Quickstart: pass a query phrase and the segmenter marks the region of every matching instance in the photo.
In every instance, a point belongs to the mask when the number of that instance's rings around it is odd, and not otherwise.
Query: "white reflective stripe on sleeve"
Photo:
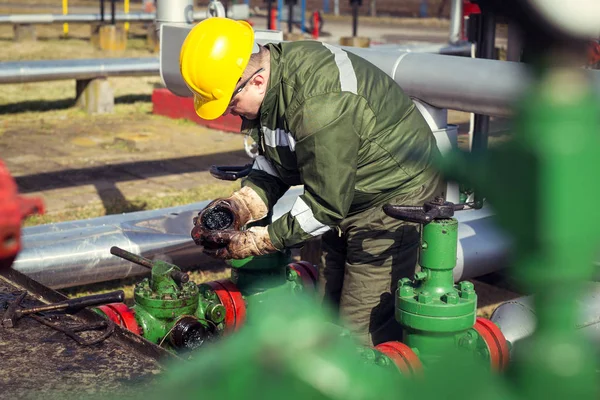
[[[348,56],[346,52],[340,48],[324,43],[322,44],[333,53],[335,62],[339,70],[341,90],[357,94],[357,78],[353,67],[351,61]]]
[[[303,198],[298,197],[293,206],[290,213],[298,222],[303,230],[307,233],[313,236],[318,236],[326,232],[331,229],[331,228],[319,222],[314,216],[311,210],[308,206],[302,199]]]
[[[270,147],[275,147],[280,146],[285,147],[289,147],[291,151],[295,151],[295,140],[291,133],[279,128],[272,130],[266,127],[263,127],[264,139],[266,145]]]
[[[271,163],[263,156],[259,155],[260,156],[255,157],[252,169],[263,171],[267,173],[272,176],[279,177],[279,175]]]

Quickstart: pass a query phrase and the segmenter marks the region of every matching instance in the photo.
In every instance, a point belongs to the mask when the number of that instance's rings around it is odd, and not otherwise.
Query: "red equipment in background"
[[[0,160],[0,270],[5,270],[11,266],[18,253],[21,249],[21,228],[22,222],[26,217],[35,213],[40,214],[44,214],[44,206],[42,200],[38,198],[25,198],[19,195],[16,184],[3,162]]]
[[[467,0],[463,0],[462,16],[461,27],[461,40],[467,40],[466,27],[466,22],[469,17],[473,14],[481,14],[480,8],[478,4],[471,3],[471,1]]]

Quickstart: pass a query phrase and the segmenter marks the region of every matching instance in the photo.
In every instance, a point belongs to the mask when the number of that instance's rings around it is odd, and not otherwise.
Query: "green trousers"
[[[383,212],[382,205],[346,218],[338,228],[321,235],[321,257],[319,265],[319,292],[324,303],[332,307],[339,315],[341,323],[349,328],[363,345],[371,346],[390,340],[402,340],[402,331],[394,316],[395,308],[395,296],[398,280],[405,277],[413,277],[416,269],[420,236],[419,225],[391,218]],[[388,204],[409,205],[420,205],[438,195],[443,195],[446,186],[439,178],[428,185],[424,185],[414,192],[394,198]]]

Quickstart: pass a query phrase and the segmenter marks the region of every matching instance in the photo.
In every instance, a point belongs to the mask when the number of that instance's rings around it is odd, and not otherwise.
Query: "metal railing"
[[[22,14],[0,15],[0,24],[42,24],[65,23],[89,23],[105,21],[110,21],[112,17],[110,13],[103,14],[99,13],[92,13],[90,14]],[[156,14],[140,12],[136,13],[125,13],[119,12],[114,15],[115,22],[150,22],[156,20]],[[236,4],[228,6],[227,17],[234,19],[245,19],[249,18],[249,7],[245,4]],[[207,18],[207,10],[193,12],[193,20],[198,21]]]
[[[52,60],[17,62],[0,62],[0,84],[21,83],[74,79],[79,80],[91,79],[99,77],[130,76],[159,76],[159,62],[157,57],[147,57],[143,58],[114,58],[70,60]]]

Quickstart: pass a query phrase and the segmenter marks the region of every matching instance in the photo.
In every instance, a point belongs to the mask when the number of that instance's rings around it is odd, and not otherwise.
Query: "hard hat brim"
[[[229,105],[230,99],[226,97],[220,99],[208,101],[196,94],[194,94],[194,108],[196,112],[199,117],[205,120],[213,120],[223,115]]]

